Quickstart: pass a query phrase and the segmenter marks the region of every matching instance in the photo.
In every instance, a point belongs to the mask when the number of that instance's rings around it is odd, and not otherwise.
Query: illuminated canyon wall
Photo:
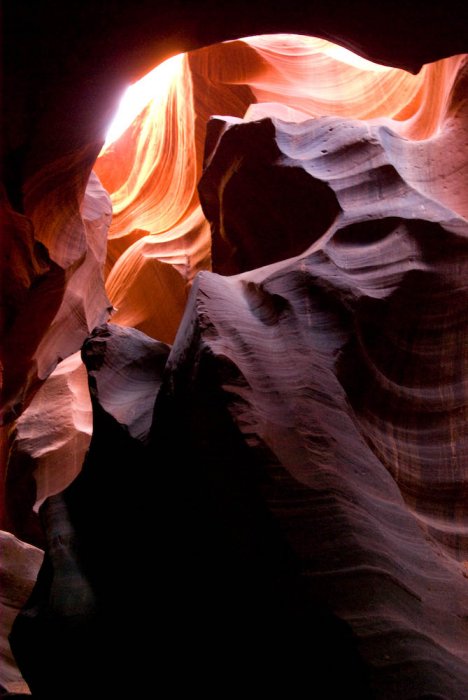
[[[115,659],[135,668],[152,668],[154,652],[140,636],[140,624],[157,628],[165,644],[157,670],[180,691],[232,681],[295,693],[313,673],[334,695],[353,692],[360,697],[463,697],[466,693],[467,537],[466,372],[467,172],[466,61],[463,55],[439,59],[414,74],[372,63],[326,40],[282,34],[238,40],[173,56],[128,90],[132,115],[120,107],[121,134],[113,127],[100,153],[94,141],[41,167],[23,183],[23,208],[3,199],[7,251],[3,344],[7,530],[9,558],[5,572],[28,580],[5,604],[18,610],[30,592],[44,548],[46,553],[34,594],[15,624],[11,648],[36,697],[82,697],[123,687],[131,694],[153,686],[142,673],[125,680],[115,670]],[[0,683],[12,691],[24,687],[6,642],[1,651],[9,666]],[[133,600],[155,601],[143,622]],[[102,644],[111,651],[112,665],[101,659]],[[187,677],[176,678],[180,662],[188,669]]]

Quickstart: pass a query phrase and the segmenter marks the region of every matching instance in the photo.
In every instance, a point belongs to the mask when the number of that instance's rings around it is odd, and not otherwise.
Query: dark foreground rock
[[[408,181],[388,159],[392,150],[388,131],[318,119],[312,129],[338,129],[334,143],[353,142],[354,175],[336,178],[333,187],[341,209],[331,226],[308,250],[294,258],[231,277],[202,272],[195,281],[183,321],[166,362],[168,348],[131,331],[131,362],[107,361],[119,336],[110,325],[84,346],[94,410],[94,434],[83,471],[64,492],[47,500],[40,510],[48,540],[47,556],[31,599],[15,624],[11,639],[15,656],[36,698],[110,697],[118,693],[140,698],[158,691],[224,697],[233,692],[280,693],[293,697],[418,698],[465,699],[468,687],[466,621],[468,613],[467,578],[465,408],[463,350],[466,334],[467,221]],[[281,126],[284,147],[293,158],[301,125]],[[319,168],[313,152],[306,168]],[[149,434],[148,408],[155,401]]]

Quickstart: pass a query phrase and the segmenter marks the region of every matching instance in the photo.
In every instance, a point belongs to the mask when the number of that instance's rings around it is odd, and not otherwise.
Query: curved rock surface
[[[42,562],[43,554],[41,550],[22,542],[8,532],[0,531],[0,548],[1,552],[0,581],[0,654],[1,661],[0,678],[0,687],[2,691],[18,694],[23,693],[28,696],[30,692],[19,671],[11,651],[8,638],[14,619],[30,594],[36,580],[37,574]]]
[[[213,270],[229,274],[247,270],[297,254],[326,232],[335,219],[351,224],[358,220],[384,218],[403,214],[408,218],[450,219],[450,212],[442,213],[446,206],[463,217],[467,216],[466,189],[459,184],[468,181],[466,152],[458,147],[466,141],[468,124],[467,103],[463,87],[466,77],[466,61],[461,66],[454,85],[443,125],[432,138],[419,142],[404,139],[398,132],[398,122],[388,120],[360,121],[326,118],[308,121],[300,117],[297,122],[288,124],[277,118],[251,121],[228,118],[212,118],[208,128],[206,168],[199,189],[203,209],[211,225],[213,240]],[[276,110],[275,105],[258,105],[264,115]],[[255,199],[249,195],[253,188],[256,194]]]
[[[229,157],[247,169],[251,152],[267,178],[272,170],[300,169],[306,181],[319,181],[334,198],[334,213],[303,254],[268,265],[268,242],[251,256],[251,242],[239,226],[232,237],[252,270],[229,277],[203,271],[194,282],[186,312],[166,364],[168,348],[148,364],[156,373],[153,387],[127,369],[119,338],[133,345],[128,357],[137,356],[133,330],[107,327],[84,345],[95,415],[93,440],[83,472],[65,492],[46,501],[41,511],[48,538],[48,558],[31,599],[15,625],[11,644],[33,692],[77,696],[91,683],[99,644],[112,650],[112,663],[149,663],[152,652],[138,637],[139,615],[114,613],[124,594],[136,599],[148,574],[146,553],[152,547],[161,573],[150,587],[154,608],[145,614],[145,625],[156,627],[167,644],[156,662],[157,676],[164,683],[183,665],[189,675],[173,680],[178,691],[202,688],[210,695],[225,677],[234,677],[234,687],[280,689],[295,696],[306,682],[327,683],[330,694],[397,699],[433,696],[463,700],[468,688],[466,619],[468,614],[466,474],[466,369],[461,351],[466,338],[468,224],[464,218],[401,174],[392,149],[397,138],[386,125],[331,117],[295,123],[278,120],[214,122],[214,147],[201,187],[215,201],[221,180],[225,186],[217,206],[224,220]],[[147,412],[133,424],[149,428],[154,403],[149,441],[139,442],[132,433],[133,404],[125,399],[135,397]],[[297,191],[283,188],[273,207],[290,211]],[[115,645],[117,630],[135,641],[130,652]],[[117,581],[113,570],[124,546],[126,570]],[[255,207],[239,196],[235,207],[256,218]],[[116,504],[125,504],[125,533],[114,534],[121,516]],[[73,594],[59,581],[72,566]],[[128,682],[134,694],[148,687],[144,678]],[[117,683],[109,665],[100,668],[108,684]],[[138,334],[139,349],[149,343],[159,355],[156,343]],[[116,463],[133,466],[111,475],[108,470]],[[50,658],[59,659],[60,673],[51,674]],[[43,624],[52,615],[61,631]],[[70,620],[79,615],[79,635]],[[39,671],[27,661],[39,657]],[[200,646],[199,629],[203,628],[206,642]]]
[[[182,270],[177,263],[197,240],[198,256],[186,255],[183,277],[191,279],[200,269],[209,269],[209,237],[199,205],[196,184],[202,173],[207,121],[214,113],[254,119],[272,114],[294,121],[326,115],[367,119],[385,118],[392,129],[402,136],[421,141],[435,133],[444,119],[447,99],[463,58],[453,57],[423,67],[416,76],[399,69],[374,64],[328,41],[310,37],[284,34],[250,38],[219,44],[168,59],[126,90],[95,169],[111,196],[114,216],[109,235],[106,290],[118,311],[112,322],[136,327],[154,337],[172,343],[185,303],[185,282],[161,261]],[[270,262],[301,252],[314,236],[318,237],[332,221],[339,205],[318,181],[307,191],[301,171],[269,171],[268,176],[255,165],[265,157],[248,146],[248,157],[231,172],[224,205],[227,217],[250,220],[252,246],[270,251],[264,262]],[[286,201],[295,191],[297,202],[288,204],[293,211],[304,210],[303,200],[310,199],[310,213],[302,212],[304,219],[317,218],[314,231],[304,230],[295,216],[285,213],[283,221],[270,220],[266,215],[268,201],[284,188]],[[254,184],[257,196],[265,198],[262,206],[253,205],[260,215],[246,209],[247,191]],[[228,250],[220,249],[214,255],[225,258],[224,274],[233,270]],[[244,200],[242,211],[235,207],[236,197]],[[246,191],[233,196],[235,186]],[[233,166],[227,153],[227,168]],[[168,249],[178,258],[165,255]],[[407,169],[414,172],[414,163]]]
[[[261,60],[262,66],[250,75],[248,82],[258,103],[277,103],[312,117],[335,116],[363,119],[388,118],[401,123],[395,125],[403,134],[419,140],[429,137],[436,131],[444,117],[447,97],[460,63],[460,57],[454,57],[426,65],[415,76],[407,72],[369,62],[333,43],[312,37],[296,37],[287,35],[252,37],[245,40]]]
[[[37,543],[44,540],[37,520],[37,511],[43,501],[49,496],[60,492],[70,484],[79,472],[91,439],[92,425],[91,402],[89,396],[86,370],[78,352],[61,362],[40,388],[26,410],[16,423],[9,440],[11,445],[8,462],[7,482],[7,498],[8,520],[15,534],[25,540]]]
[[[141,683],[139,674],[130,674],[130,684],[115,671],[114,663],[121,663],[128,654],[132,668],[136,668],[136,653],[142,649],[135,617],[128,602],[134,594],[141,602],[154,587],[155,566],[152,560],[152,532],[160,515],[154,511],[154,469],[150,469],[145,451],[155,402],[170,347],[134,330],[108,324],[97,328],[85,343],[82,353],[88,371],[90,393],[93,406],[93,435],[82,471],[66,490],[47,499],[39,510],[47,542],[45,559],[28,605],[32,615],[17,618],[12,640],[15,655],[35,697],[68,697],[73,698],[102,695]],[[132,644],[128,648],[122,641],[127,633],[132,635]],[[102,655],[103,644],[109,653]],[[141,672],[146,684],[148,674]]]
[[[79,349],[84,339],[95,326],[108,318],[111,308],[104,289],[102,276],[106,253],[107,234],[112,212],[109,198],[95,174],[90,175],[86,189],[73,195],[78,199],[73,202],[50,200],[59,195],[53,183],[48,183],[46,175],[41,173],[37,183],[31,183],[31,197],[27,201],[25,216],[7,212],[8,227],[6,233],[14,239],[9,245],[15,252],[18,232],[22,235],[22,246],[17,254],[22,256],[21,267],[18,266],[18,278],[21,282],[21,293],[15,293],[13,302],[8,302],[5,333],[2,345],[2,361],[6,381],[2,398],[1,413],[1,424],[10,422],[24,410],[43,381],[49,376],[59,361]],[[51,193],[42,200],[40,193],[34,191],[35,186]],[[63,221],[53,219],[48,212],[58,210]],[[57,176],[52,172],[48,174],[52,179]]]
[[[453,164],[455,150],[465,137],[467,124],[466,100],[459,98],[464,79],[462,71],[453,92],[448,120],[438,134],[416,147],[383,125],[329,118],[292,124],[272,118],[251,123],[213,120],[208,140],[216,144],[200,185],[201,200],[213,231],[213,270],[234,273],[267,265],[279,240],[299,246],[316,238],[317,215],[309,209],[310,195],[302,208],[284,185],[279,186],[271,221],[266,210],[264,228],[258,226],[257,202],[262,208],[262,195],[249,202],[248,187],[238,188],[236,180],[268,189],[268,173],[283,172],[283,181],[299,168],[309,186],[326,185],[336,198],[335,222],[311,250],[322,249],[338,269],[335,276],[364,286],[355,295],[371,297],[355,315],[356,350],[361,359],[351,361],[351,372],[343,355],[340,380],[344,384],[366,440],[396,480],[408,504],[418,512],[421,525],[461,560],[466,554],[466,469],[468,449],[464,427],[467,417],[466,368],[461,350],[468,331],[464,314],[468,301],[463,281],[468,263],[466,219],[454,212],[465,213],[464,195],[439,182],[434,170],[444,173],[455,167],[462,181],[467,161],[466,152],[461,167]],[[253,233],[266,231],[257,247]],[[305,233],[295,239],[292,229]],[[249,205],[256,211],[249,217]],[[268,234],[275,240],[270,247]],[[439,198],[429,198],[436,191]]]
[[[59,360],[78,350],[86,334],[109,317],[111,308],[103,286],[103,266],[113,276],[106,287],[113,303],[121,309],[116,322],[133,325],[157,337],[161,330],[145,290],[152,279],[160,279],[160,306],[167,307],[167,284],[177,287],[173,316],[162,322],[165,340],[172,342],[184,299],[183,281],[154,261],[167,262],[156,244],[148,257],[148,235],[179,238],[179,258],[192,244],[194,229],[193,216],[199,216],[196,182],[201,173],[207,115],[225,113],[241,117],[249,106],[258,101],[250,115],[265,116],[265,101],[274,101],[276,113],[295,119],[326,114],[364,118],[387,118],[400,135],[421,140],[433,135],[444,121],[447,98],[460,65],[461,57],[448,58],[423,67],[417,75],[369,62],[325,40],[282,34],[230,42],[170,58],[128,89],[129,98],[138,108],[123,134],[107,143],[96,164],[96,171],[111,195],[111,202],[94,174],[88,177],[96,155],[96,140],[42,163],[40,156],[26,172],[21,192],[21,212],[7,215],[14,240],[24,238],[24,229],[29,227],[29,237],[41,248],[41,273],[36,271],[22,304],[8,302],[10,321],[5,347],[6,385],[3,420],[8,423],[18,416]],[[453,155],[454,167],[437,181],[466,207],[464,190],[457,185],[457,174],[464,165],[457,150]],[[186,261],[190,278],[200,269],[209,269],[209,238],[199,236],[201,255]],[[34,328],[22,337],[25,310],[36,309]],[[414,157],[407,156],[409,178],[420,157],[413,142]],[[123,302],[130,274],[132,312]],[[29,253],[26,266],[33,270],[38,251]],[[112,204],[113,214],[108,250],[106,244]],[[411,151],[403,146],[402,161]],[[131,246],[130,261],[124,255]],[[49,143],[51,156],[57,150]],[[444,195],[439,190],[430,196]]]
[[[40,511],[47,539],[47,557],[26,612],[18,619],[13,637],[15,653],[38,698],[121,695],[126,687],[130,698],[162,686],[206,695],[250,687],[260,695],[282,691],[286,697],[325,683],[330,696],[466,699],[466,447],[463,417],[465,414],[467,144],[465,57],[455,55],[468,50],[462,3],[246,3],[235,6],[199,0],[196,14],[188,4],[114,1],[112,10],[82,0],[78,9],[49,1],[5,7],[4,144],[6,197],[2,202],[2,361],[4,422],[14,423],[60,359],[77,350],[91,329],[109,317],[110,303],[117,305],[116,320],[171,340],[177,327],[186,291],[197,271],[210,267],[208,225],[203,221],[194,187],[202,166],[204,120],[208,114],[269,118],[270,159],[264,162],[263,178],[279,182],[278,225],[285,232],[283,253],[245,241],[251,220],[263,221],[232,171],[250,172],[246,163],[231,162],[222,137],[208,169],[211,203],[206,202],[218,232],[223,230],[222,209],[228,213],[230,271],[274,264],[229,279],[203,272],[164,370],[167,349],[131,330],[102,329],[86,344],[94,403],[94,436],[83,471],[64,492],[47,499]],[[165,164],[173,197],[152,173],[151,186],[159,202],[150,219],[164,221],[155,236],[147,220],[135,228],[127,208],[124,235],[113,235],[108,251],[104,253],[111,203],[95,177],[88,178],[124,86],[169,56],[216,41],[269,32],[270,39],[255,37],[193,52],[183,63],[179,82],[169,87],[169,109],[162,109],[167,132],[144,120],[159,111],[148,105],[136,125],[152,137],[140,143],[134,123],[123,152],[145,155],[138,146],[161,144],[173,153],[173,144],[186,144],[179,161]],[[329,193],[328,216],[316,224],[311,207],[299,222],[300,244],[285,213],[284,203],[298,203],[295,177],[300,172],[300,191]],[[140,217],[154,201],[132,161],[118,162],[107,174],[119,186],[126,179]],[[342,86],[333,65],[340,50],[327,45],[330,38],[366,57],[412,70],[412,77],[382,67],[359,77],[355,59],[346,54]],[[225,203],[213,170],[215,163],[236,185]],[[324,125],[333,128],[329,153],[318,155],[309,133],[325,142]],[[291,40],[270,35],[282,31],[316,34],[325,40]],[[155,658],[142,625],[164,651]],[[336,113],[336,121],[306,123],[312,117]],[[320,85],[303,86],[314,65]],[[185,112],[195,118],[195,124],[174,124]],[[296,170],[289,185],[282,186],[283,170]],[[157,280],[158,299],[146,289]],[[235,201],[242,226],[234,227]],[[358,87],[375,103],[359,99]]]
[[[162,375],[170,349],[168,345],[151,339],[135,329],[121,328],[112,324],[106,324],[95,329],[84,345],[82,351],[83,360],[88,370],[89,384],[91,398],[103,411],[114,419],[133,438],[143,443],[147,441],[151,425],[154,404],[161,382]]]
[[[124,251],[114,264],[107,279],[106,286],[108,294],[114,305],[115,311],[112,317],[113,322],[140,330],[154,338],[169,343],[173,341],[185,308],[188,288],[197,272],[210,267],[211,260],[210,255],[211,239],[209,226],[199,206],[177,226],[165,233],[144,235]]]

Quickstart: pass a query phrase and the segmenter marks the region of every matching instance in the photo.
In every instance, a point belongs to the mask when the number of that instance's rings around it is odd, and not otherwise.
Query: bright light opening
[[[358,69],[365,71],[371,71],[375,73],[384,73],[395,70],[394,68],[372,62],[364,58],[341,46],[329,42],[325,52],[329,57]]]
[[[166,60],[137,82],[127,88],[122,97],[117,111],[113,120],[108,129],[103,150],[118,139],[131,124],[138,115],[150,101],[161,103],[166,101],[169,91],[174,82],[181,74],[184,54],[178,54]]]

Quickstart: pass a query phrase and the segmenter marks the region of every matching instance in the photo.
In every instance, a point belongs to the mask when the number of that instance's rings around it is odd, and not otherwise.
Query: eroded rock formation
[[[203,687],[211,695],[224,676],[236,677],[233,685],[287,689],[295,695],[311,675],[333,695],[348,692],[364,698],[462,697],[468,688],[466,617],[468,613],[466,516],[465,369],[460,351],[466,337],[467,222],[442,199],[430,198],[431,186],[407,179],[393,148],[402,139],[383,124],[331,117],[291,124],[277,119],[212,121],[208,142],[214,145],[200,187],[202,204],[212,221],[213,236],[233,246],[218,259],[230,262],[231,278],[203,271],[194,282],[188,305],[172,351],[134,331],[108,326],[83,347],[94,406],[94,434],[83,472],[66,491],[48,500],[41,511],[48,539],[48,560],[27,608],[14,625],[13,647],[34,693],[81,695],[92,681],[99,645],[111,646],[113,663],[148,657],[152,652],[140,642],[122,652],[113,641],[118,630],[136,641],[141,618],[123,613],[114,621],[116,603],[125,593],[135,599],[147,572],[144,553],[153,547],[162,576],[151,585],[156,607],[145,618],[168,643],[156,664],[158,676],[165,684],[182,659],[190,674],[175,681],[177,691]],[[447,130],[464,123],[465,100],[459,100],[459,82],[454,88]],[[267,235],[257,247],[251,242],[263,213],[276,235],[271,247]],[[67,621],[69,605],[85,590],[87,602],[71,612],[79,617],[79,632]],[[419,147],[419,158],[427,163],[444,130]],[[113,571],[122,545],[126,551],[125,574],[116,582]],[[273,178],[279,197],[250,197]],[[75,597],[55,583],[71,568]],[[125,504],[125,535],[112,535],[120,516],[115,504]],[[111,668],[98,660],[108,688],[116,687]],[[249,185],[229,193],[230,175],[243,181]],[[157,353],[147,365],[142,359],[146,345]],[[277,184],[292,175],[304,188]],[[61,671],[52,675],[49,659],[59,657]],[[330,200],[330,206],[313,218],[313,207]],[[146,682],[134,678],[129,685],[135,694]],[[150,436],[146,448],[132,425]],[[110,474],[108,464],[133,466]],[[280,260],[278,238],[283,244],[289,260]],[[206,657],[215,668],[206,675],[203,668]],[[145,407],[146,418],[135,416],[135,407]],[[60,627],[44,628],[51,615]],[[27,659],[40,657],[40,672]],[[346,670],[342,677],[334,674],[335,664]],[[147,371],[156,372],[153,384],[147,381]],[[205,643],[196,645],[202,627]],[[136,377],[127,358],[139,369]]]
[[[408,41],[417,12],[406,8],[375,41],[367,31],[376,24],[373,9],[333,19],[335,31],[318,3],[307,17],[288,3],[289,20],[280,27],[273,7],[269,29],[303,31],[310,20],[318,36],[337,37],[366,56],[415,70],[415,75],[369,64],[322,39],[259,36],[178,55],[163,99],[146,101],[125,133],[103,151],[91,176],[107,116],[126,75],[134,80],[155,50],[138,41],[129,22],[121,57],[109,49],[123,15],[117,3],[103,43],[89,22],[80,60],[56,60],[62,50],[76,56],[65,21],[60,49],[40,52],[35,81],[21,68],[6,113],[28,114],[6,130],[8,174],[2,208],[6,280],[1,323],[4,421],[13,423],[1,452],[10,459],[8,477],[9,527],[30,541],[46,543],[46,559],[33,595],[15,627],[12,647],[36,697],[81,697],[98,692],[148,692],[147,669],[155,666],[152,649],[139,639],[140,616],[122,600],[154,601],[144,623],[159,632],[166,645],[156,670],[183,691],[199,687],[215,692],[228,676],[240,686],[252,677],[258,688],[294,692],[313,676],[329,683],[330,694],[390,697],[466,696],[466,533],[465,356],[467,168],[466,70],[463,56],[444,57],[466,50],[460,23],[447,24],[445,15],[418,14],[421,42]],[[159,57],[204,44],[217,30],[210,3],[200,3],[200,29],[159,47]],[[94,432],[84,469],[73,482],[89,442],[90,424],[82,366],[73,355],[89,332],[109,317],[112,303],[116,326],[99,327],[84,346],[94,417]],[[196,184],[201,176],[207,117],[222,113],[237,117],[210,122],[199,206]],[[174,341],[191,284],[195,285],[173,349],[132,329],[166,342]],[[195,273],[210,268],[210,231],[204,213],[212,226],[214,270],[234,277]],[[2,685],[19,690],[20,677],[12,665]],[[242,35],[235,18],[218,39]],[[145,669],[125,682],[115,668]],[[263,26],[253,3],[249,33]],[[99,651],[106,644],[114,662],[104,666]],[[43,40],[39,31],[28,47],[31,56]],[[88,16],[85,2],[71,36]],[[171,10],[167,10],[165,35],[171,37]],[[14,556],[28,548],[15,539]],[[440,41],[427,39],[436,23]],[[41,505],[42,531],[33,511]],[[203,647],[196,630],[209,632]],[[122,652],[122,634],[133,643]],[[103,679],[93,688],[94,670]]]
[[[71,483],[81,469],[92,433],[92,418],[86,371],[79,354],[75,354],[61,362],[37,392],[28,408],[16,423],[14,433],[10,436],[11,446],[8,463],[7,484],[7,507],[8,521],[18,536],[30,542],[43,543],[43,536],[37,522],[37,512],[41,504],[48,496],[58,493]]]
[[[1,531],[0,538],[1,563],[0,570],[0,656],[1,660],[0,681],[0,689],[1,693],[8,692],[15,694],[25,693],[29,695],[29,690],[17,667],[8,642],[8,637],[15,617],[28,598],[35,583],[43,557],[43,552],[39,549],[20,541],[10,533]]]
[[[5,245],[6,261],[15,260],[19,283],[5,286],[6,312],[2,333],[3,337],[1,358],[5,380],[3,387],[1,422],[6,424],[21,414],[41,384],[55,368],[58,361],[78,350],[85,336],[97,325],[107,319],[111,308],[102,284],[102,273],[106,255],[107,233],[112,213],[109,197],[93,173],[73,191],[73,201],[61,201],[57,183],[47,181],[63,175],[51,169],[50,173],[41,172],[36,181],[29,183],[30,191],[25,197],[25,216],[6,210],[7,223]],[[59,213],[57,219],[49,215],[50,211]],[[15,240],[18,234],[22,237],[20,246]]]
[[[227,114],[252,120],[271,114],[293,121],[328,115],[366,119],[384,118],[400,135],[420,140],[430,136],[439,128],[444,117],[448,96],[462,59],[458,56],[424,66],[418,75],[371,63],[328,41],[309,37],[278,35],[224,43],[171,58],[130,88],[124,97],[104,147],[94,168],[111,196],[114,214],[109,236],[106,291],[117,310],[112,321],[137,328],[158,339],[172,343],[185,306],[187,286],[197,272],[210,266],[210,238],[198,205],[196,183],[201,178],[207,120],[214,114]],[[336,204],[328,199],[325,185],[315,184],[316,191],[305,191],[300,171],[284,170],[281,176],[256,170],[255,161],[263,162],[251,148],[250,179],[264,182],[255,195],[265,197],[264,206],[258,206],[259,217],[245,210],[248,197],[239,195],[244,204],[240,211],[234,203],[234,217],[246,216],[255,232],[243,237],[261,250],[268,250],[264,263],[301,252],[310,242],[311,235],[319,236],[333,220]],[[290,188],[286,200],[296,193],[297,203],[290,202],[290,209],[303,212],[304,220],[315,218],[316,231],[302,230],[297,219],[285,213],[286,221],[270,221],[264,213],[271,198],[282,188]],[[235,182],[247,191],[251,186],[245,161],[229,180],[230,199]],[[225,263],[224,274],[233,269],[228,250],[215,252]],[[223,204],[226,217],[232,216],[228,194]],[[305,198],[314,217],[303,211]],[[161,262],[174,266],[180,276]],[[289,248],[284,239],[292,239]],[[269,234],[271,227],[279,233]]]
[[[29,604],[32,615],[18,618],[12,644],[15,655],[35,697],[79,697],[135,689],[147,682],[146,673],[130,673],[128,682],[107,664],[123,663],[122,650],[127,648],[132,669],[143,649],[137,638],[140,615],[135,616],[128,602],[135,594],[138,607],[154,588],[154,576],[163,575],[157,563],[159,556],[147,536],[157,528],[160,516],[153,497],[165,498],[160,490],[154,490],[156,474],[147,458],[147,445],[153,409],[170,347],[148,337],[136,330],[109,325],[97,328],[83,346],[83,360],[88,370],[90,394],[93,406],[93,434],[82,472],[65,491],[46,500],[40,513],[47,541],[45,559]],[[126,633],[131,635],[132,643],[127,647],[124,640]]]
[[[89,175],[96,154],[94,142],[39,167],[22,184],[22,214],[13,211],[5,201],[5,228],[9,238],[25,240],[22,246],[5,241],[15,260],[21,258],[23,290],[17,290],[17,282],[7,286],[3,358],[6,379],[3,401],[4,422],[18,417],[59,360],[76,351],[92,328],[110,317],[111,303],[118,309],[114,321],[137,328],[172,343],[185,304],[187,289],[197,271],[210,267],[210,238],[199,207],[196,184],[201,174],[207,118],[213,114],[247,115],[252,120],[271,113],[296,121],[327,114],[368,119],[384,118],[399,135],[411,138],[412,147],[398,139],[399,158],[407,167],[406,177],[412,178],[420,160],[417,142],[434,134],[445,121],[447,100],[462,58],[448,58],[423,67],[417,75],[371,63],[325,40],[281,35],[266,38],[258,37],[226,43],[171,58],[130,88],[130,101],[139,107],[122,135],[108,141],[94,168],[110,196],[110,201],[95,174]],[[467,167],[459,149],[453,153],[453,167],[442,177],[426,178],[435,196],[459,198],[449,204],[463,213],[466,209],[464,189],[456,185],[457,172]],[[35,309],[33,326],[23,338],[24,316]],[[452,146],[439,140],[436,147],[443,152]],[[104,287],[104,267],[107,283],[108,300]],[[178,274],[158,262],[172,265]],[[107,235],[113,212],[107,249]]]

